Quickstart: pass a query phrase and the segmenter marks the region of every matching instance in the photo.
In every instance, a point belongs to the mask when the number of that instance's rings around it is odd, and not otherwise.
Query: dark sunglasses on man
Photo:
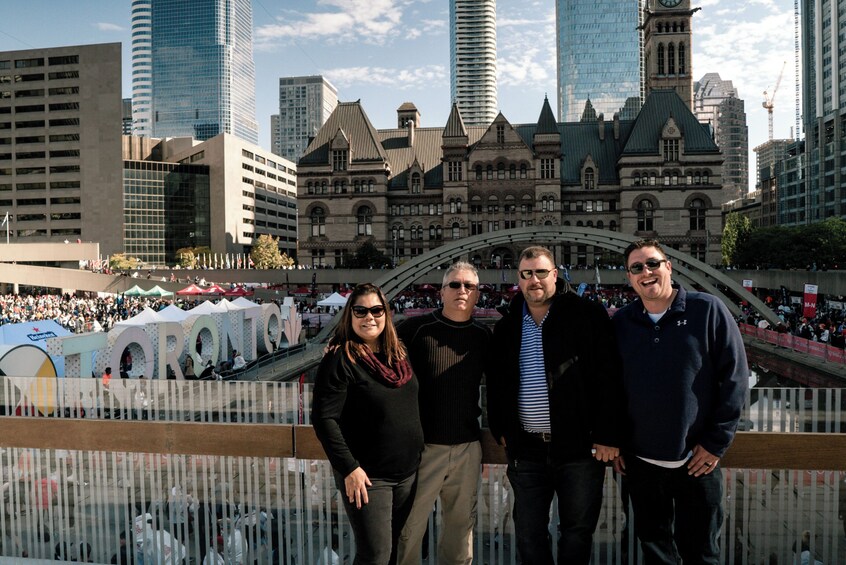
[[[642,263],[638,262],[633,264],[629,266],[628,271],[632,274],[639,274],[643,272],[646,267],[651,271],[657,270],[661,265],[663,263],[667,262],[667,259],[649,259]]]
[[[537,277],[540,280],[546,279],[548,277],[552,270],[548,269],[527,269],[519,271],[519,275],[521,279],[526,280],[531,279],[533,275]]]
[[[471,292],[477,290],[478,286],[477,284],[457,281],[450,281],[447,285],[450,289],[457,290],[463,286],[468,292]]]

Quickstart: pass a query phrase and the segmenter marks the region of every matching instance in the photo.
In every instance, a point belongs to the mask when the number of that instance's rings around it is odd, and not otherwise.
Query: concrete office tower
[[[451,76],[451,99],[457,104],[466,125],[489,125],[496,117],[498,112],[497,93],[496,0],[450,0],[450,54]]]
[[[694,83],[694,112],[700,122],[709,125],[714,132],[714,139],[724,154],[723,177],[723,198],[721,204],[745,196],[749,189],[749,158],[748,127],[746,121],[745,104],[730,80],[723,80],[718,73],[708,73]]]
[[[152,0],[152,135],[158,137],[189,136],[203,141],[222,133],[229,133],[253,144],[258,143],[258,130],[255,114],[255,69],[252,51],[252,9],[250,0]]]
[[[846,67],[843,63],[846,38],[841,31],[846,24],[842,0],[803,0],[801,9],[803,116],[806,145],[807,171],[804,188],[783,193],[791,202],[780,208],[780,215],[792,225],[814,223],[832,217],[846,218],[846,176],[843,172],[846,161],[846,139],[843,114],[846,88]]]
[[[9,212],[10,240],[18,242],[55,242],[81,240],[100,243],[101,253],[113,253],[122,249],[123,225],[121,183],[120,123],[122,116],[121,81],[121,44],[103,44],[0,52],[0,217]]]
[[[642,53],[639,26],[641,17],[640,0],[596,0],[589,2],[578,0],[556,0],[556,22],[558,114],[560,120],[571,122],[580,120],[588,100],[597,114],[602,113],[608,121],[619,111],[621,119],[635,119],[643,95],[641,77]]]
[[[307,147],[310,139],[314,137],[337,105],[338,101],[338,91],[328,80],[321,76],[302,76],[279,78],[279,114],[271,116],[271,149],[273,153],[296,163]]]
[[[151,107],[152,85],[151,24],[152,0],[133,0],[132,7],[132,131],[134,135],[147,137],[151,135],[152,120]]]

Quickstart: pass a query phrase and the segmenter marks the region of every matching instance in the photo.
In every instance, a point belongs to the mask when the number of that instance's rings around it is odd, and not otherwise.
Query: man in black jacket
[[[550,504],[555,493],[558,497],[560,528],[558,548],[559,563],[589,563],[593,536],[601,506],[605,465],[619,454],[619,420],[624,402],[619,359],[609,316],[601,305],[578,297],[563,281],[559,281],[551,251],[542,247],[529,247],[522,252],[519,263],[519,285],[521,293],[512,300],[509,310],[495,326],[493,351],[498,352],[488,371],[488,416],[491,433],[506,449],[509,463],[507,473],[514,492],[514,518],[518,552],[523,563],[529,565],[550,565],[554,562],[548,534]]]

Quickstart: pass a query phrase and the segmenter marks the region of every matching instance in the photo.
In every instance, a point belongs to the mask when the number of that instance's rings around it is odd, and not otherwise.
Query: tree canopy
[[[294,261],[285,253],[280,252],[278,244],[279,239],[266,234],[262,234],[257,238],[256,242],[251,251],[250,256],[254,264],[257,269],[275,269],[283,267],[289,267],[294,265]]]
[[[727,263],[747,267],[761,266],[771,268],[811,268],[815,266],[820,269],[842,267],[846,259],[846,221],[839,218],[832,218],[813,224],[793,227],[779,226],[751,229],[747,237],[737,239],[736,252],[732,254],[730,260],[726,260],[726,233],[729,229],[730,214],[727,218],[726,230],[723,235],[723,247],[724,259]]]

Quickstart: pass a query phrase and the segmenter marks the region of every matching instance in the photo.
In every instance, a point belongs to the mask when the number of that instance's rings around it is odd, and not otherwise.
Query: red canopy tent
[[[253,292],[248,291],[242,287],[237,287],[227,290],[224,294],[224,296],[240,297],[251,296],[253,295]]]
[[[195,284],[192,284],[187,287],[183,289],[176,292],[177,295],[183,295],[181,296],[190,295],[199,295],[204,293],[204,289],[203,289]]]
[[[203,294],[210,295],[221,295],[225,294],[226,290],[222,287],[216,284],[214,284],[208,288],[203,290]]]
[[[309,296],[312,294],[311,291],[308,287],[304,286],[300,286],[293,291],[292,290],[291,295],[296,296]]]

